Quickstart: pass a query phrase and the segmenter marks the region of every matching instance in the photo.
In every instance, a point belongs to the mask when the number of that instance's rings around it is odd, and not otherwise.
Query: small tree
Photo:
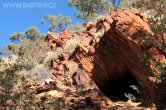
[[[76,16],[79,18],[86,19],[86,20],[90,20],[97,16],[101,14],[107,14],[110,10],[110,2],[107,0],[69,0],[68,2],[69,6],[75,7],[81,12],[77,13],[76,12]]]
[[[24,34],[23,32],[15,32],[10,36],[10,40],[15,43],[20,42],[21,39],[23,38]]]
[[[29,41],[34,41],[38,39],[40,35],[40,32],[38,28],[33,26],[29,28],[28,28],[25,33],[25,38],[31,40]]]
[[[68,27],[72,22],[71,17],[69,16],[64,16],[60,14],[58,15],[54,15],[46,14],[44,18],[41,22],[43,24],[47,22],[51,22],[50,23],[48,30],[52,32],[56,31],[60,32],[58,31],[62,31]]]
[[[8,44],[5,48],[4,46],[3,53],[9,56],[13,54],[19,57],[19,61],[24,67],[24,69],[30,69],[34,67],[36,65],[40,64],[45,56],[45,54],[47,51],[48,50],[47,45],[44,41],[45,35],[42,33],[40,33],[39,29],[35,27],[30,27],[24,32],[26,33],[20,32],[16,32],[13,34],[12,34],[10,38],[13,43]]]
[[[68,0],[68,2],[69,6],[74,7],[75,7],[81,12],[76,13],[76,16],[79,18],[89,21],[89,20],[93,20],[95,18],[100,15],[104,15],[109,14],[111,10],[116,10],[120,8],[121,8],[121,3],[124,2],[125,4],[126,0]]]

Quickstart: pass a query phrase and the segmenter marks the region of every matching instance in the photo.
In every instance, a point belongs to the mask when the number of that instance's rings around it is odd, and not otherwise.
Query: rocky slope
[[[148,20],[141,13],[134,9],[124,9],[117,11],[113,11],[107,16],[99,18],[96,23],[92,22],[85,23],[86,32],[81,34],[72,34],[65,30],[58,34],[56,33],[48,33],[46,40],[50,46],[51,50],[59,53],[57,58],[51,62],[51,67],[49,73],[53,80],[51,84],[45,83],[43,84],[48,86],[39,88],[41,86],[33,87],[32,88],[37,91],[54,90],[52,97],[60,97],[64,98],[72,110],[75,109],[83,110],[87,109],[102,110],[106,109],[117,110],[128,110],[149,109],[153,109],[164,108],[165,94],[165,86],[162,84],[156,83],[158,77],[162,75],[159,71],[156,71],[152,74],[150,70],[154,69],[155,61],[158,61],[162,63],[166,61],[165,57],[161,48],[164,47],[163,42],[166,36],[156,35],[153,33],[148,23]],[[68,41],[75,38],[81,39],[76,48],[66,51],[62,50],[67,42]],[[146,66],[140,57],[144,53],[151,54],[151,58]],[[131,101],[126,98],[128,93],[134,94],[136,101],[135,103]],[[156,39],[153,43],[146,42],[145,36]],[[137,102],[142,102],[142,105],[150,108],[138,107],[138,105],[142,106]],[[134,89],[132,88],[137,87]]]

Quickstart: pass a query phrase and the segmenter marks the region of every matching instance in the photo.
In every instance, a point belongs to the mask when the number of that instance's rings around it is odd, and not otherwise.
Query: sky
[[[68,6],[68,0],[0,0],[0,50],[1,50],[3,46],[8,44],[10,42],[9,38],[12,33],[15,32],[25,32],[26,29],[32,26],[34,26],[38,27],[41,32],[46,33],[48,32],[48,24],[44,25],[41,25],[40,23],[43,18],[45,14],[54,14],[52,15],[62,14],[66,16],[71,16],[73,21],[73,23],[82,22],[73,15],[79,10],[77,10],[74,8]],[[40,3],[40,7],[39,5]]]

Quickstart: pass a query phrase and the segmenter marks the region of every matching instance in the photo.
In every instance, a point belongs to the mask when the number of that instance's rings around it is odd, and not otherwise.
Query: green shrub
[[[143,37],[145,40],[145,45],[150,46],[154,43],[155,39],[153,36],[147,36],[147,35]]]
[[[152,55],[147,53],[143,53],[138,56],[139,57],[141,61],[145,62],[146,66],[151,59],[152,59]]]
[[[51,60],[55,60],[59,57],[60,53],[55,52],[51,51],[49,52],[47,52],[45,58],[44,57],[43,64],[45,65],[49,65],[47,64],[51,62]]]
[[[70,40],[66,42],[64,49],[64,51],[71,51],[75,49],[80,41],[81,40],[79,40],[75,38],[74,39],[70,39]]]

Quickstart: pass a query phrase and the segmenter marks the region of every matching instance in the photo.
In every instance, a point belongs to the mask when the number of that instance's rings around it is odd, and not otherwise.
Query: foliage
[[[10,37],[10,39],[11,41],[16,43],[17,42],[18,42],[23,38],[24,34],[25,33],[19,32],[14,32]]]
[[[76,13],[76,16],[79,18],[81,18],[89,20],[94,17],[99,15],[100,14],[107,14],[109,12],[110,8],[110,2],[107,0],[80,0],[82,1],[78,0],[69,0],[68,2],[69,6],[76,7],[80,12],[81,13]]]
[[[31,41],[36,41],[40,36],[41,38],[40,32],[38,28],[31,26],[33,27],[28,28],[25,33],[25,37]]]
[[[166,74],[166,64],[164,63],[162,63],[158,61],[157,60],[156,65],[157,69],[160,71],[162,71],[162,73]]]
[[[25,86],[27,82],[34,83],[49,77],[47,72],[45,71],[49,64],[51,60],[57,59],[60,53],[49,51],[47,44],[44,41],[45,35],[40,32],[36,27],[30,27],[25,32],[16,32],[12,34],[10,40],[13,42],[9,44],[3,49],[3,53],[5,53],[9,57],[4,60],[1,57],[0,62],[0,108],[5,106],[5,109],[23,109],[27,110],[46,109],[64,109],[68,108],[68,107],[63,99],[49,99],[45,101],[37,100],[34,98],[35,93],[31,91]],[[76,42],[74,39],[74,41],[70,43],[74,43],[74,45],[70,44],[71,45],[68,45],[67,49],[72,49],[76,47]],[[62,28],[64,27],[60,24],[58,25]],[[42,67],[45,70],[41,70]],[[2,92],[1,90],[2,87]]]
[[[162,63],[158,61],[156,63],[156,67],[158,71],[162,73],[160,77],[158,77],[156,83],[163,83],[164,82],[165,84],[166,80],[166,64],[164,63]]]
[[[13,61],[15,59],[11,59],[9,60],[13,60],[8,62],[7,61],[3,61],[0,63],[0,67],[4,67],[0,69],[0,108],[4,107],[4,109],[11,110],[19,109],[22,110],[33,110],[40,109],[38,110],[46,109],[50,110],[55,109],[68,109],[68,107],[65,102],[62,98],[57,98],[51,99],[47,96],[46,95],[46,100],[39,100],[36,98],[35,97],[35,92],[32,91],[28,88],[26,86],[27,83],[31,83],[33,81],[29,81],[34,79],[33,76],[28,78],[28,77],[23,75],[17,74],[24,69],[23,68],[23,67],[18,64],[21,64],[17,61]]]
[[[152,58],[152,56],[150,54],[146,53],[141,53],[143,54],[139,55],[139,57],[141,60],[142,61],[146,63],[147,64]]]
[[[19,37],[19,42],[18,44],[18,39],[10,39],[14,42],[9,44],[8,45],[8,46],[3,49],[3,53],[4,53],[9,56],[13,54],[19,57],[20,62],[24,68],[24,69],[29,70],[36,66],[36,65],[41,64],[41,63],[45,56],[45,54],[48,50],[48,46],[47,45],[44,41],[45,35],[41,33],[40,32],[36,27],[31,27],[27,29],[25,33],[21,32],[23,33],[21,35],[25,35],[21,37],[21,40]],[[12,35],[19,35],[21,34],[19,33],[15,33]]]
[[[27,109],[27,110],[36,108],[35,107],[41,106],[41,102],[37,105],[33,105],[38,103],[34,101],[33,93],[28,90],[25,90],[25,85],[23,85],[25,81],[29,82],[34,83],[45,78],[48,78],[48,74],[46,70],[48,71],[45,66],[41,66],[46,53],[47,53],[48,49],[47,45],[44,41],[45,35],[41,33],[40,32],[36,27],[31,27],[27,29],[25,33],[21,32],[15,33],[11,35],[11,40],[13,43],[8,44],[3,50],[4,55],[7,58],[1,58],[0,65],[0,88],[2,88],[2,92],[0,89],[0,107],[4,107],[7,109],[17,109],[14,107],[18,107],[20,109]],[[9,107],[9,102],[15,104]]]
[[[155,33],[160,33],[161,37],[166,31],[166,10],[166,1],[164,0],[134,0],[136,1],[132,1],[131,3],[133,7],[139,9],[140,11],[145,13],[145,14],[148,18],[150,22],[152,28]],[[151,71],[154,75],[156,71],[160,72],[161,74],[161,76],[157,77],[156,83],[162,83],[166,82],[166,74],[165,76],[166,69],[165,64],[160,62],[161,61],[154,61],[155,65],[155,69],[151,70]],[[154,42],[155,38],[150,36],[144,36],[146,46],[152,46],[153,42]],[[146,64],[149,62],[149,59],[152,60],[154,59],[150,59],[149,54],[144,54],[143,56],[142,54],[142,59],[144,60]],[[164,38],[162,38],[163,48],[157,47],[155,48],[158,48],[165,53]]]
[[[43,61],[43,62],[45,65],[49,65],[48,62],[49,64],[52,60],[56,60],[58,58],[59,54],[60,53],[49,51],[51,52],[47,52],[45,57]]]
[[[119,9],[120,8],[123,6],[126,6],[126,3],[128,3],[127,0],[68,0],[68,2],[69,6],[74,7],[75,7],[80,11],[77,13],[75,13],[76,17],[89,21],[89,20],[93,20],[94,19],[98,16],[102,15],[106,15],[110,13],[110,11]]]
[[[66,42],[64,49],[64,51],[70,51],[75,49],[76,48],[78,43],[79,43],[79,39],[73,38],[75,39],[71,39]]]
[[[80,24],[76,23],[75,25],[71,24],[69,28],[69,31],[72,33],[77,34],[85,32],[85,28]]]
[[[145,45],[150,46],[152,46],[155,40],[156,39],[152,36],[148,36],[147,35],[143,36],[145,41]]]
[[[138,0],[137,0],[133,1],[133,2],[132,6],[137,8],[139,9],[146,14],[146,15],[149,19],[154,30],[156,32],[161,34],[166,32],[166,10],[165,12],[166,8],[166,1],[164,0],[140,0],[142,1]]]
[[[14,86],[17,82],[17,81],[20,76],[17,74],[16,73],[20,71],[22,68],[22,67],[19,62],[13,63],[15,62],[11,59],[8,59],[8,61],[5,61],[1,62],[0,67],[1,67],[0,70],[0,87],[3,88],[3,92],[0,95],[0,106],[5,106],[5,103],[6,99],[10,98],[12,94]]]
[[[148,53],[144,53],[140,55],[139,54],[139,58],[147,65],[145,66],[149,66],[149,64],[152,60],[155,65],[154,67],[156,68],[150,68],[149,73],[153,75],[157,73],[155,72],[159,72],[162,74],[159,76],[157,76],[156,83],[163,83],[165,85],[164,83],[166,82],[166,64],[164,63],[159,62],[161,61],[157,61],[153,60],[152,55]]]
[[[51,22],[50,23],[48,30],[52,32],[56,31],[60,32],[58,31],[62,31],[68,27],[72,22],[71,17],[69,16],[64,16],[60,14],[58,15],[54,15],[46,14],[44,18],[41,22],[43,24],[47,22]]]

